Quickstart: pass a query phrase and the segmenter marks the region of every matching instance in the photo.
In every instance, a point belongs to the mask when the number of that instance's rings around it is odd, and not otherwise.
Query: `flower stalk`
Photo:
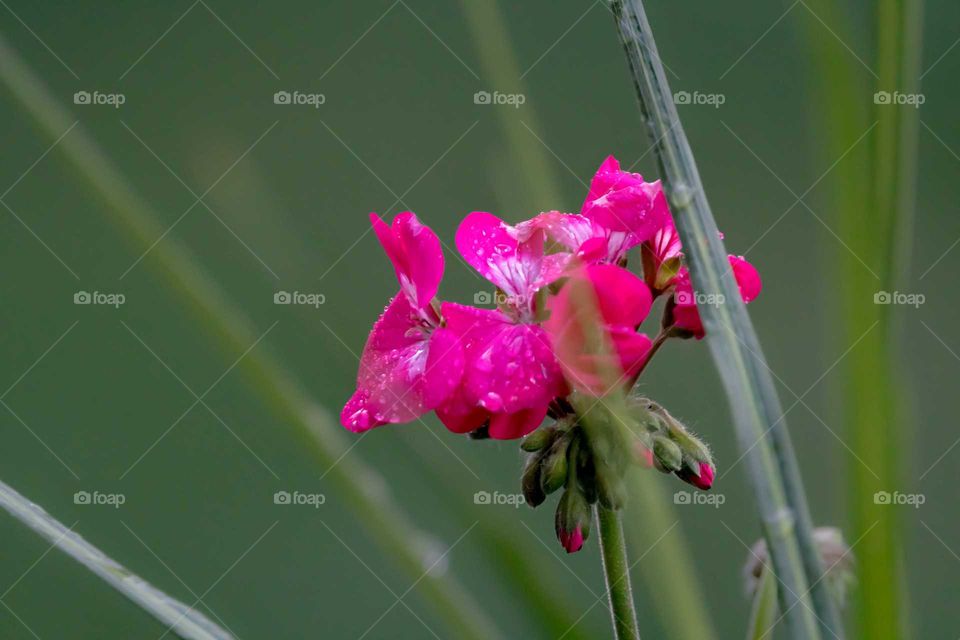
[[[601,549],[608,598],[616,640],[639,640],[640,636],[638,628],[637,617],[634,607],[624,535],[619,512],[609,509],[598,503],[595,507],[595,514]]]
[[[780,581],[779,599],[792,638],[843,637],[835,606],[820,579],[824,570],[812,539],[812,528],[801,479],[775,388],[756,335],[739,294],[690,147],[679,118],[641,0],[612,0],[610,4],[624,45],[640,101],[644,121],[655,143],[663,178],[696,290],[704,294],[721,293],[726,304],[699,306],[715,362],[721,373],[734,416],[738,440],[749,464],[752,483],[760,508],[764,535],[772,551],[774,570]],[[816,614],[811,605],[810,591],[817,606]],[[766,439],[769,428],[773,444]]]

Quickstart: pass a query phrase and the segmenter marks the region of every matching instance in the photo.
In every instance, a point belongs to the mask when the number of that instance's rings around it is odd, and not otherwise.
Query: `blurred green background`
[[[0,92],[4,152],[0,157],[2,272],[2,478],[140,576],[228,625],[240,638],[454,638],[417,578],[424,571],[457,578],[507,638],[557,638],[534,615],[530,588],[511,581],[516,557],[535,567],[538,587],[575,626],[566,637],[607,637],[601,572],[595,538],[577,555],[562,557],[553,535],[553,499],[538,510],[474,503],[476,491],[516,494],[521,460],[516,443],[476,442],[447,433],[433,417],[359,438],[330,423],[352,390],[359,355],[370,326],[398,286],[368,224],[367,214],[414,210],[448,245],[443,297],[467,303],[488,287],[449,250],[458,221],[471,210],[488,210],[515,222],[547,209],[578,210],[595,167],[610,153],[651,179],[657,174],[613,21],[603,2],[445,3],[419,1],[98,3],[5,1],[0,9],[0,36],[70,115],[52,136],[31,116],[46,107],[19,101],[7,82]],[[845,251],[826,173],[839,160],[823,151],[830,130],[810,54],[813,45],[862,73],[864,106],[871,109],[875,43],[871,2],[840,2],[841,23],[825,20],[804,4],[683,2],[646,3],[674,91],[724,95],[724,105],[679,107],[727,246],[759,266],[766,288],[750,310],[781,390],[817,524],[848,525],[847,472],[866,461],[845,442],[841,359],[853,346],[837,328],[844,287],[836,266]],[[923,306],[896,308],[901,342],[898,386],[911,416],[902,423],[902,477],[888,480],[889,490],[925,495],[923,507],[901,509],[912,634],[925,638],[960,636],[956,606],[960,519],[951,485],[956,481],[960,301],[956,295],[960,226],[956,203],[960,140],[956,117],[960,7],[945,0],[929,0],[926,12],[919,194],[909,278],[899,290],[926,295]],[[633,548],[636,599],[644,637],[672,637],[669,609],[652,593],[665,576],[650,574],[662,535],[685,534],[693,554],[692,570],[720,638],[742,637],[748,612],[739,574],[759,528],[726,403],[705,344],[668,344],[643,380],[644,390],[710,440],[719,463],[722,507],[672,505],[671,493],[685,488],[669,477],[645,473],[674,511],[664,527],[643,532],[649,544]],[[9,516],[1,515],[0,636],[7,638],[157,638],[165,628]],[[88,136],[147,205],[158,230],[145,242],[124,228],[64,148]],[[309,436],[274,411],[246,358],[273,356],[330,416],[314,415],[330,431],[331,458],[319,457]],[[251,322],[250,341],[224,346],[212,315],[183,296],[199,286],[194,274],[171,279],[163,260],[187,252],[230,301],[228,320]],[[388,491],[411,521],[370,530],[338,475],[356,459],[381,476],[353,478],[376,497]],[[409,540],[423,560],[421,572],[402,571],[377,542],[385,536]],[[280,290],[324,294],[321,307],[273,304]],[[73,304],[77,291],[124,294],[122,307]],[[122,507],[74,504],[77,490],[126,496]],[[320,507],[274,504],[277,490],[326,496]],[[477,91],[524,94],[522,106],[475,104]],[[122,106],[73,104],[77,91],[124,95]],[[274,104],[277,91],[324,94],[323,105]],[[872,139],[868,133],[840,163],[861,161]],[[633,530],[651,526],[635,503],[625,514]],[[501,11],[505,33],[489,20]]]

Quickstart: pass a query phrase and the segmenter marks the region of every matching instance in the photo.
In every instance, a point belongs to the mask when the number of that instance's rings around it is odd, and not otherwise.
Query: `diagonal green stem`
[[[595,510],[595,515],[597,520],[604,572],[607,588],[607,593],[616,640],[640,640],[636,613],[634,607],[624,535],[619,512],[608,509],[597,503]]]
[[[494,624],[472,596],[452,576],[429,570],[431,563],[423,550],[435,547],[437,542],[415,527],[393,499],[383,478],[354,455],[346,456],[350,443],[323,408],[318,406],[303,387],[261,346],[249,353],[238,366],[252,383],[252,387],[284,424],[292,425],[321,463],[329,469],[327,478],[335,484],[370,536],[391,560],[395,561],[425,593],[425,599],[458,636],[478,640],[501,637]],[[216,281],[210,277],[187,249],[168,236],[149,253],[149,262],[228,353],[243,352],[256,342],[258,334],[244,313],[230,302]],[[58,143],[57,150],[65,155],[89,186],[104,200],[105,210],[119,227],[128,233],[137,247],[150,247],[165,233],[152,209],[136,192],[91,137],[78,125]],[[13,49],[0,36],[0,77],[45,134],[56,140],[75,121]]]
[[[123,595],[152,615],[180,637],[190,640],[231,640],[235,637],[214,623],[201,613],[159,590],[112,559],[54,518],[38,505],[30,501],[4,482],[0,481],[0,506],[57,548],[83,565]]]
[[[613,0],[611,4],[636,84],[644,119],[656,146],[664,180],[696,289],[707,294],[723,294],[726,305],[704,305],[699,309],[707,331],[709,345],[727,391],[740,446],[744,450],[761,513],[762,524],[781,586],[779,596],[789,630],[794,638],[821,638],[821,627],[837,638],[842,632],[835,609],[829,598],[817,600],[822,609],[815,615],[808,591],[812,582],[817,590],[823,569],[812,538],[812,528],[799,473],[783,418],[783,411],[754,330],[728,266],[726,254],[700,180],[693,154],[680,121],[641,0]],[[771,428],[773,446],[765,437]]]

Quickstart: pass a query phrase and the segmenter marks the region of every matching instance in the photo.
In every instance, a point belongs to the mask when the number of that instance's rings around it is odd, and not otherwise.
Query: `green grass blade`
[[[356,514],[371,539],[417,583],[435,612],[461,637],[479,640],[501,637],[495,625],[473,597],[452,576],[429,571],[429,562],[422,550],[437,546],[434,540],[416,528],[393,499],[383,478],[354,455],[343,457],[351,442],[327,413],[265,348],[252,350],[238,366],[268,407],[287,425],[292,425],[321,463],[330,470],[327,476]],[[242,311],[231,303],[215,280],[210,277],[187,249],[168,236],[153,248],[145,262],[154,269],[231,357],[254,344],[259,334]],[[139,248],[150,247],[165,231],[151,207],[142,199],[81,125],[77,125],[57,146],[88,185],[105,201],[104,210]],[[0,35],[0,77],[45,135],[55,139],[75,122],[38,77]]]
[[[876,87],[862,81],[863,69],[853,57],[838,56],[829,38],[823,38],[822,25],[813,18],[804,24],[810,30],[807,39],[815,62],[811,76],[819,111],[827,111],[823,128],[829,132],[823,153],[831,163],[871,126],[875,127],[871,158],[855,154],[837,167],[832,177],[831,207],[838,211],[838,232],[850,248],[837,248],[838,256],[829,273],[839,278],[842,338],[847,344],[864,339],[842,364],[844,417],[851,447],[866,464],[852,460],[848,468],[852,521],[851,539],[859,539],[857,554],[868,560],[858,565],[857,622],[860,637],[894,640],[906,635],[905,586],[901,557],[903,524],[894,509],[874,503],[874,493],[900,487],[902,468],[901,452],[907,449],[908,432],[898,397],[903,393],[894,373],[895,329],[890,305],[872,304],[877,291],[896,291],[905,279],[915,199],[918,110],[908,105],[871,104],[874,91],[917,93],[921,49],[923,0],[882,0],[876,4],[878,59]],[[843,36],[848,32],[834,2],[811,0],[810,7]]]
[[[615,0],[611,2],[632,72],[646,123],[655,142],[664,181],[696,289],[705,294],[722,294],[726,304],[701,306],[700,313],[707,331],[707,339],[730,401],[739,442],[749,466],[765,536],[773,558],[775,571],[783,588],[779,592],[787,626],[793,638],[819,638],[821,625],[837,636],[843,634],[829,597],[819,616],[814,613],[808,588],[823,571],[813,543],[809,514],[783,416],[783,411],[756,335],[727,262],[726,253],[702,185],[691,148],[682,127],[641,0]],[[776,446],[767,440],[768,429]]]
[[[197,610],[173,598],[134,574],[54,518],[38,505],[30,501],[4,482],[0,481],[0,506],[18,520],[98,576],[115,589],[152,615],[179,636],[188,640],[231,640],[235,637],[217,625]]]

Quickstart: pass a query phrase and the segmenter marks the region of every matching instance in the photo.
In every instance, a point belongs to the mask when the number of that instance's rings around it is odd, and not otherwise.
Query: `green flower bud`
[[[673,441],[666,437],[658,436],[654,436],[654,456],[656,464],[658,468],[667,472],[674,472],[681,468],[683,458],[683,454],[679,446]]]
[[[520,446],[522,450],[529,452],[536,452],[550,445],[557,433],[556,427],[546,427],[537,430],[526,437],[522,442]]]
[[[522,492],[528,505],[533,508],[537,507],[545,501],[546,495],[542,487],[542,465],[544,456],[541,452],[528,457],[526,466],[522,475],[521,484]]]
[[[570,438],[561,437],[554,442],[546,454],[542,467],[541,480],[542,488],[546,494],[552,493],[561,487],[566,483],[568,474],[568,463],[567,456]]]

